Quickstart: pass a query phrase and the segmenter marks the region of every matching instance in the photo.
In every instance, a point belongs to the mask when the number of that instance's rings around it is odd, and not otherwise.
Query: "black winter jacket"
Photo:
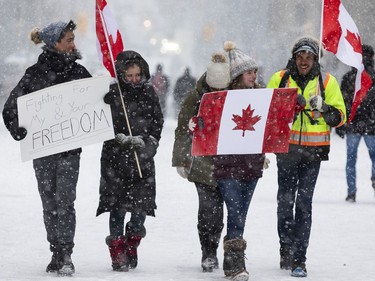
[[[146,146],[142,149],[136,151],[143,177],[140,178],[135,157],[134,150],[126,148],[118,144],[115,140],[111,140],[104,142],[102,150],[101,161],[100,199],[97,211],[97,216],[104,212],[116,211],[123,212],[131,212],[137,210],[145,211],[149,215],[154,216],[156,192],[154,157],[157,151],[164,121],[158,98],[152,86],[148,81],[150,77],[147,63],[144,60],[139,54],[133,51],[125,51],[125,60],[142,61],[143,82],[138,85],[134,86],[120,81],[120,85],[127,112],[132,133],[133,136],[142,136]],[[128,136],[129,132],[126,121],[119,91],[117,85],[112,85],[110,91],[105,97],[105,101],[110,103],[115,134],[122,133]]]
[[[336,128],[336,132],[341,135],[348,133],[352,133],[364,135],[375,135],[375,89],[374,84],[368,92],[360,105],[357,109],[356,113],[351,123],[349,125],[348,123],[338,128]],[[347,117],[349,117],[351,112],[352,103],[354,94],[354,88],[357,71],[355,68],[353,68],[343,76],[341,85],[341,89],[345,103],[347,112]],[[365,61],[365,68],[367,72],[370,76],[373,81],[375,81],[375,73],[372,58],[368,61]]]
[[[66,54],[57,52],[44,47],[42,52],[39,56],[37,63],[28,68],[22,78],[11,92],[4,106],[2,114],[3,115],[4,123],[14,139],[19,140],[17,136],[19,127],[17,104],[17,98],[39,90],[59,84],[75,80],[87,78],[91,77],[90,73],[81,65],[75,62],[76,59],[81,58],[79,56]],[[61,153],[61,155],[72,154],[77,154],[81,152],[81,148]]]

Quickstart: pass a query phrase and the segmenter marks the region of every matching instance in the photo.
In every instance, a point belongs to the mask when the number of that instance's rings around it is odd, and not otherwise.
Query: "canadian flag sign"
[[[99,57],[103,64],[110,73],[112,77],[115,77],[114,62],[118,54],[123,50],[123,46],[122,37],[117,24],[113,16],[111,11],[107,5],[106,0],[96,0],[96,23],[97,45],[97,49]]]
[[[203,126],[194,132],[192,146],[192,156],[199,156],[233,154],[279,153],[283,153],[288,152],[290,132],[290,125],[293,121],[297,95],[297,89],[293,88],[284,88],[280,89],[255,89],[233,90],[208,93],[204,94],[202,98],[199,110],[198,117],[203,120]]]
[[[342,4],[340,0],[324,0],[323,19],[323,23],[322,42],[326,50],[335,54],[338,59],[349,66],[355,67],[358,71],[356,76],[354,97],[350,114],[349,121],[350,123],[355,116],[356,111],[372,84],[372,80],[364,68],[362,60],[362,46],[358,30],[355,23]]]

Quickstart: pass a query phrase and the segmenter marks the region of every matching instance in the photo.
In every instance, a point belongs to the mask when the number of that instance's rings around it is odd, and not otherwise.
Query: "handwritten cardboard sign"
[[[102,76],[98,77],[76,80],[47,88],[18,98],[17,102],[19,118],[19,126],[27,128],[27,133],[26,138],[21,141],[21,157],[22,161],[26,161],[92,144],[114,138],[113,126],[110,106],[103,102],[103,97],[109,90],[109,86],[111,77],[107,76]]]

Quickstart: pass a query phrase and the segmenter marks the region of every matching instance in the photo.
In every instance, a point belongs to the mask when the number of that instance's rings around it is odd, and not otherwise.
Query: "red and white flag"
[[[294,110],[296,105],[297,89],[293,88],[283,88],[281,89],[251,89],[223,91],[203,94],[199,110],[198,117],[202,118],[204,126],[196,131],[193,136],[192,151],[192,156],[198,156],[232,154],[280,153],[288,152],[290,132],[290,126],[294,117]]]
[[[355,91],[349,121],[350,123],[355,116],[356,111],[372,84],[372,80],[364,68],[362,54],[362,46],[358,30],[355,23],[342,4],[340,0],[324,0],[323,15],[322,42],[325,49],[330,52],[334,53],[339,60],[348,65],[354,67],[358,70],[355,83]]]
[[[112,77],[116,77],[115,72],[114,62],[118,54],[123,50],[123,46],[122,37],[119,30],[118,26],[113,16],[111,11],[108,6],[106,0],[96,0],[96,23],[97,45],[98,54],[100,59],[103,63],[106,68],[110,73]]]

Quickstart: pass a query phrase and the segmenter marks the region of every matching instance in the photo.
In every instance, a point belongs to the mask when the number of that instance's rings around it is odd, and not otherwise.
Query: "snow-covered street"
[[[83,148],[80,174],[77,190],[76,208],[77,212],[76,246],[72,257],[76,268],[76,273],[73,278],[78,281],[121,280],[142,281],[225,280],[221,268],[211,273],[202,273],[200,266],[200,249],[196,227],[197,207],[197,196],[194,185],[181,178],[171,166],[171,156],[174,137],[175,121],[167,118],[156,160],[157,174],[157,201],[158,207],[155,218],[149,216],[146,221],[147,235],[140,245],[138,269],[125,273],[113,272],[105,239],[108,234],[108,213],[95,218],[98,201],[99,171],[101,144],[92,145]],[[323,163],[318,181],[313,204],[313,227],[307,257],[308,281],[367,281],[374,280],[375,272],[375,199],[370,179],[370,162],[365,145],[361,141],[357,168],[358,186],[357,203],[348,203],[344,201],[346,194],[345,165],[346,153],[344,140],[333,134],[330,157],[330,161]],[[45,268],[50,259],[50,253],[42,218],[42,210],[31,161],[22,163],[20,159],[19,143],[15,142],[1,123],[0,130],[1,151],[0,198],[0,280],[44,281],[55,280],[56,275],[45,273]],[[267,155],[271,160],[271,165],[259,182],[250,207],[244,239],[248,242],[246,266],[250,274],[250,280],[263,281],[276,280],[280,281],[295,280],[288,271],[279,270],[278,241],[276,229],[276,165],[274,155]],[[220,267],[223,253],[221,243],[219,253]]]

